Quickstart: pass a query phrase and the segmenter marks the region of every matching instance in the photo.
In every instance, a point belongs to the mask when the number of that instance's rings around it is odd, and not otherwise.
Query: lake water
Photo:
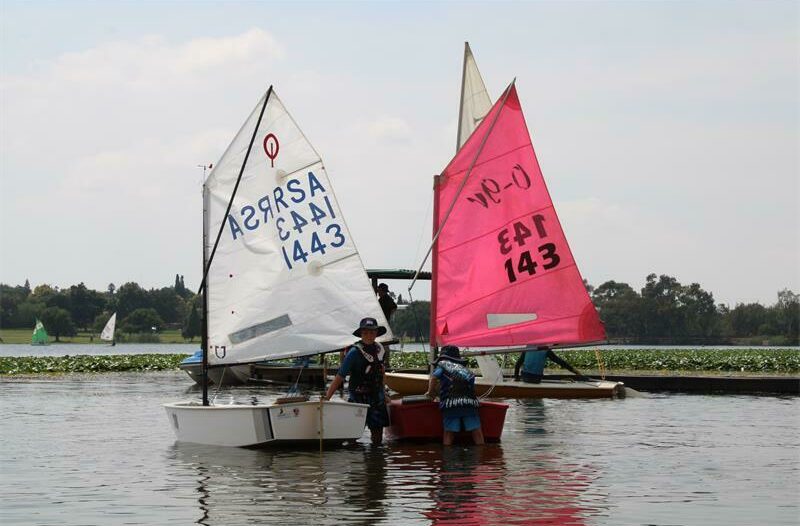
[[[649,524],[672,525],[796,525],[800,520],[800,397],[785,397],[661,395],[621,400],[545,400],[511,401],[502,443],[483,447],[388,444],[374,449],[365,442],[331,451],[249,450],[176,444],[161,403],[198,396],[185,372],[121,373],[0,380],[0,524],[110,525],[197,524],[229,526],[248,524],[395,524],[542,524],[605,525]],[[241,388],[219,392],[219,400],[269,398],[279,392]]]
[[[143,354],[191,354],[200,349],[199,343],[189,344],[152,344],[130,343],[113,346],[105,344],[53,344],[46,346],[34,346],[27,344],[6,344],[0,345],[0,357],[29,356],[102,355]],[[765,347],[743,346],[661,346],[649,345],[608,345],[596,347],[604,352],[619,349],[668,349],[672,350],[683,349],[722,350],[750,349],[769,350],[800,350],[800,347]],[[428,351],[429,347],[420,343],[409,343],[402,346],[395,344],[392,349],[411,352],[416,351]],[[565,348],[558,352],[568,352]]]

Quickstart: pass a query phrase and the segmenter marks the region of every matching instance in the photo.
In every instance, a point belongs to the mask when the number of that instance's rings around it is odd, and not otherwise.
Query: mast
[[[201,337],[202,359],[202,402],[203,406],[209,406],[208,393],[208,299],[207,286],[205,286],[205,276],[208,270],[207,259],[207,249],[208,199],[209,193],[204,180],[202,193],[203,197],[203,224],[202,237],[203,251],[202,249],[204,276],[202,290],[202,314]]]
[[[438,343],[436,339],[436,305],[437,267],[438,247],[437,236],[439,221],[439,201],[438,196],[440,175],[433,175],[433,225],[432,234],[434,238],[432,250],[431,267],[431,291],[430,314],[430,352],[429,368],[432,370],[433,364],[438,355]]]
[[[207,232],[209,204],[209,193],[205,181],[203,187],[204,201],[203,222],[203,248],[204,268],[203,277],[200,288],[203,294],[203,321],[201,333],[201,342],[203,353],[202,365],[203,373],[203,406],[209,406],[207,385],[208,361],[208,288],[207,283],[208,273],[226,223],[225,219],[229,214],[256,137],[266,108],[272,93],[272,86],[270,85],[260,112],[235,184],[228,203],[226,211],[220,224],[211,253],[207,255]]]

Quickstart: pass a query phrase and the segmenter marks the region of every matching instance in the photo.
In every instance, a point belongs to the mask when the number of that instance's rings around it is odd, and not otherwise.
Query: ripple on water
[[[160,404],[194,395],[183,372],[141,374],[69,375],[52,379],[0,383],[1,452],[0,523],[7,524],[277,524],[325,525],[379,524],[795,524],[799,511],[796,490],[800,482],[798,424],[800,417],[798,398],[720,397],[669,395],[614,401],[511,401],[502,443],[481,448],[391,443],[375,449],[364,443],[329,451],[247,450],[176,444]],[[226,399],[267,398],[279,393],[240,388],[220,393]]]

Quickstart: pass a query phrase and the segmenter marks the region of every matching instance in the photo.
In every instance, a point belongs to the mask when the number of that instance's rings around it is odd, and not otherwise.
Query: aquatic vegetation
[[[7,375],[45,374],[52,373],[144,371],[152,371],[177,369],[180,362],[188,356],[187,354],[133,354],[131,355],[87,355],[65,356],[35,357],[0,357],[0,374]]]
[[[640,349],[635,350],[611,350],[602,352],[602,359],[607,369],[682,371],[724,371],[788,373],[800,371],[800,349],[794,350],[747,349],[727,350],[683,349],[664,350],[657,349]],[[597,368],[597,360],[593,350],[562,352],[563,357],[578,368]]]
[[[731,371],[761,373],[800,373],[800,349],[753,349],[721,350],[697,349],[663,349],[609,350],[602,351],[602,359],[609,374],[616,370],[637,371]],[[135,371],[175,370],[188,354],[138,354],[105,356],[85,355],[57,357],[0,357],[0,375],[16,375],[39,374]],[[391,356],[391,366],[396,369],[427,369],[428,353],[394,351]],[[561,356],[579,369],[596,370],[598,361],[593,350],[557,351]],[[338,353],[327,354],[327,363],[330,368],[335,368],[339,361]],[[513,353],[505,359],[505,368],[512,368],[517,355]],[[547,372],[557,374],[563,370],[556,365],[549,364]],[[474,358],[468,358],[469,367],[478,367]]]
[[[800,372],[800,349],[785,350],[755,349],[718,350],[704,349],[667,349],[601,350],[602,360],[608,370],[687,371],[724,371],[785,373]],[[594,350],[586,350],[557,351],[557,353],[578,369],[592,370],[597,368],[597,360]],[[406,353],[394,352],[391,358],[392,366],[399,369],[427,367],[428,355],[422,352]],[[506,360],[505,367],[512,368],[517,355],[511,354]],[[548,373],[557,373],[563,369],[553,364],[548,364]],[[470,367],[477,367],[477,362],[471,357],[468,361]]]

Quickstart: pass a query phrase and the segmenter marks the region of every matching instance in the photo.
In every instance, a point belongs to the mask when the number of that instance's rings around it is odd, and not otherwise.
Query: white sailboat
[[[321,159],[271,87],[256,106],[204,183],[204,318],[203,335],[204,365],[211,368],[251,363],[269,359],[308,356],[341,349],[353,343],[352,331],[363,317],[371,317],[388,326],[370,284],[359,255],[340,210]],[[166,413],[178,441],[227,446],[255,446],[277,442],[357,439],[363,434],[367,406],[338,400],[236,405],[214,405],[207,400],[205,381],[203,403],[193,401],[165,404]],[[381,340],[391,339],[390,331]]]
[[[114,333],[115,335],[116,317],[118,313],[114,312],[107,322],[102,331],[100,335],[101,340],[110,342],[113,347],[115,344]]]

